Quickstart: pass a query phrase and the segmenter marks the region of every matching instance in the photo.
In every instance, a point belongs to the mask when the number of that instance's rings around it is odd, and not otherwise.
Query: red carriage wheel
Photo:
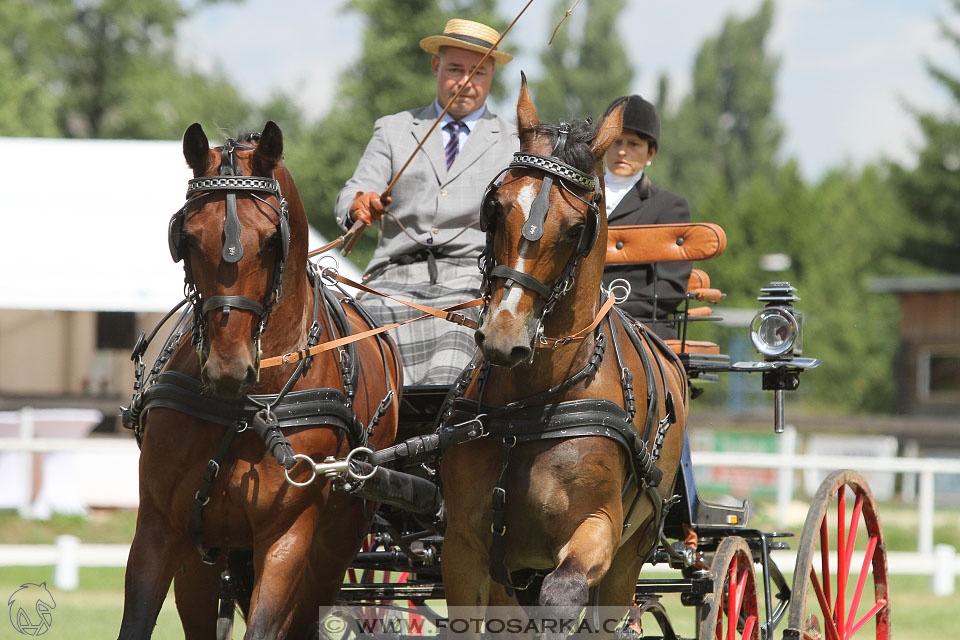
[[[760,623],[753,557],[750,548],[743,538],[732,536],[722,539],[713,560],[711,570],[714,586],[713,593],[705,598],[698,638],[702,640],[760,640]]]
[[[808,512],[800,542],[795,570],[788,625],[784,637],[811,640],[846,640],[850,638],[872,638],[886,640],[890,637],[889,626],[890,613],[885,546],[874,501],[868,486],[858,473],[848,470],[838,470],[830,474],[820,486]]]

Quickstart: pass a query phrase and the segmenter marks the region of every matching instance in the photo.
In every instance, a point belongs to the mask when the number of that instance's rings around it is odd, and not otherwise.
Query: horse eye
[[[573,225],[564,233],[563,240],[564,242],[569,243],[577,242],[582,234],[585,224],[581,222]]]

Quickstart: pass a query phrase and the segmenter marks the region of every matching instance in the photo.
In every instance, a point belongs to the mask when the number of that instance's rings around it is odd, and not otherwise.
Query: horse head
[[[488,363],[511,367],[532,358],[537,340],[543,337],[544,329],[567,331],[597,307],[598,295],[565,295],[573,290],[599,291],[605,254],[606,222],[601,178],[602,156],[621,132],[622,108],[615,108],[595,130],[588,121],[563,122],[558,126],[540,123],[524,77],[516,111],[521,147],[499,182],[491,182],[481,206],[481,228],[487,232],[487,247],[483,257],[485,308],[475,339]]]
[[[214,394],[227,398],[241,397],[255,385],[258,379],[261,337],[273,308],[283,294],[283,271],[290,249],[291,223],[280,181],[274,178],[275,171],[289,177],[282,165],[283,140],[280,128],[269,120],[261,133],[241,136],[239,140],[228,139],[223,146],[211,149],[201,125],[196,122],[186,130],[183,139],[183,154],[195,177],[189,181],[187,204],[171,219],[169,235],[171,254],[175,261],[184,260],[187,294],[194,306],[194,340],[201,360],[201,379]],[[305,237],[306,229],[298,229],[296,235]]]

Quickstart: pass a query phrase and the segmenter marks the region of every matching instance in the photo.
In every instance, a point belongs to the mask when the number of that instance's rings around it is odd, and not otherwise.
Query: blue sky
[[[784,155],[797,158],[805,175],[815,179],[828,169],[848,163],[855,165],[883,156],[912,164],[922,139],[906,105],[944,113],[951,105],[950,97],[926,73],[922,62],[929,59],[960,78],[960,54],[937,32],[936,16],[947,17],[954,29],[960,31],[960,23],[947,0],[778,0],[769,47],[781,59],[776,110],[785,127]],[[221,68],[253,96],[263,97],[274,87],[299,94],[301,106],[309,115],[322,115],[333,100],[338,75],[359,55],[363,23],[357,15],[343,11],[344,0],[248,0],[239,4],[222,4],[200,10],[180,31],[181,51],[205,68]],[[718,32],[726,15],[744,16],[755,12],[761,0],[629,0],[619,29],[636,72],[633,91],[652,96],[660,73],[670,75],[673,98],[680,98],[689,87],[694,58],[703,39]],[[538,55],[560,17],[553,14],[554,0],[536,0],[506,38],[519,50],[516,61],[504,68],[508,90],[504,103],[492,106],[511,120],[522,68],[531,78],[540,75]],[[519,0],[499,0],[501,14],[512,18],[524,3]],[[239,46],[240,34],[248,34],[260,27],[259,47]],[[573,14],[582,14],[587,4],[582,1]],[[409,34],[414,42],[428,34]],[[429,74],[429,59],[425,53],[424,70]]]

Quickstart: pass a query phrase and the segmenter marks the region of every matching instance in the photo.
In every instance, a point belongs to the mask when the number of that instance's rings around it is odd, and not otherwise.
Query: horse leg
[[[186,640],[216,638],[218,612],[220,579],[225,563],[222,559],[215,565],[208,565],[201,562],[199,554],[195,553],[174,576],[174,589],[177,608],[180,617]]]
[[[361,508],[358,504],[355,512],[349,509],[326,510],[326,516],[337,522],[335,531],[340,534],[334,537],[332,531],[318,531],[318,508],[311,508],[302,513],[296,522],[277,538],[265,543],[255,542],[253,556],[256,579],[250,605],[245,640],[276,640],[280,638],[295,640],[316,636],[316,626],[322,605],[332,605],[343,581],[343,574],[360,545],[360,538],[351,536],[345,532],[356,531]]]
[[[177,565],[190,553],[191,549],[186,541],[167,526],[166,519],[156,507],[148,496],[141,492],[141,501],[138,513],[136,531],[131,547],[125,575],[124,598],[124,609],[118,638],[125,640],[147,638],[151,635]]]
[[[569,630],[555,626],[561,621],[577,620],[582,607],[588,604],[591,589],[601,580],[609,568],[619,539],[618,523],[614,523],[605,516],[592,516],[583,521],[557,553],[557,568],[544,577],[539,596],[545,638],[565,638]]]

